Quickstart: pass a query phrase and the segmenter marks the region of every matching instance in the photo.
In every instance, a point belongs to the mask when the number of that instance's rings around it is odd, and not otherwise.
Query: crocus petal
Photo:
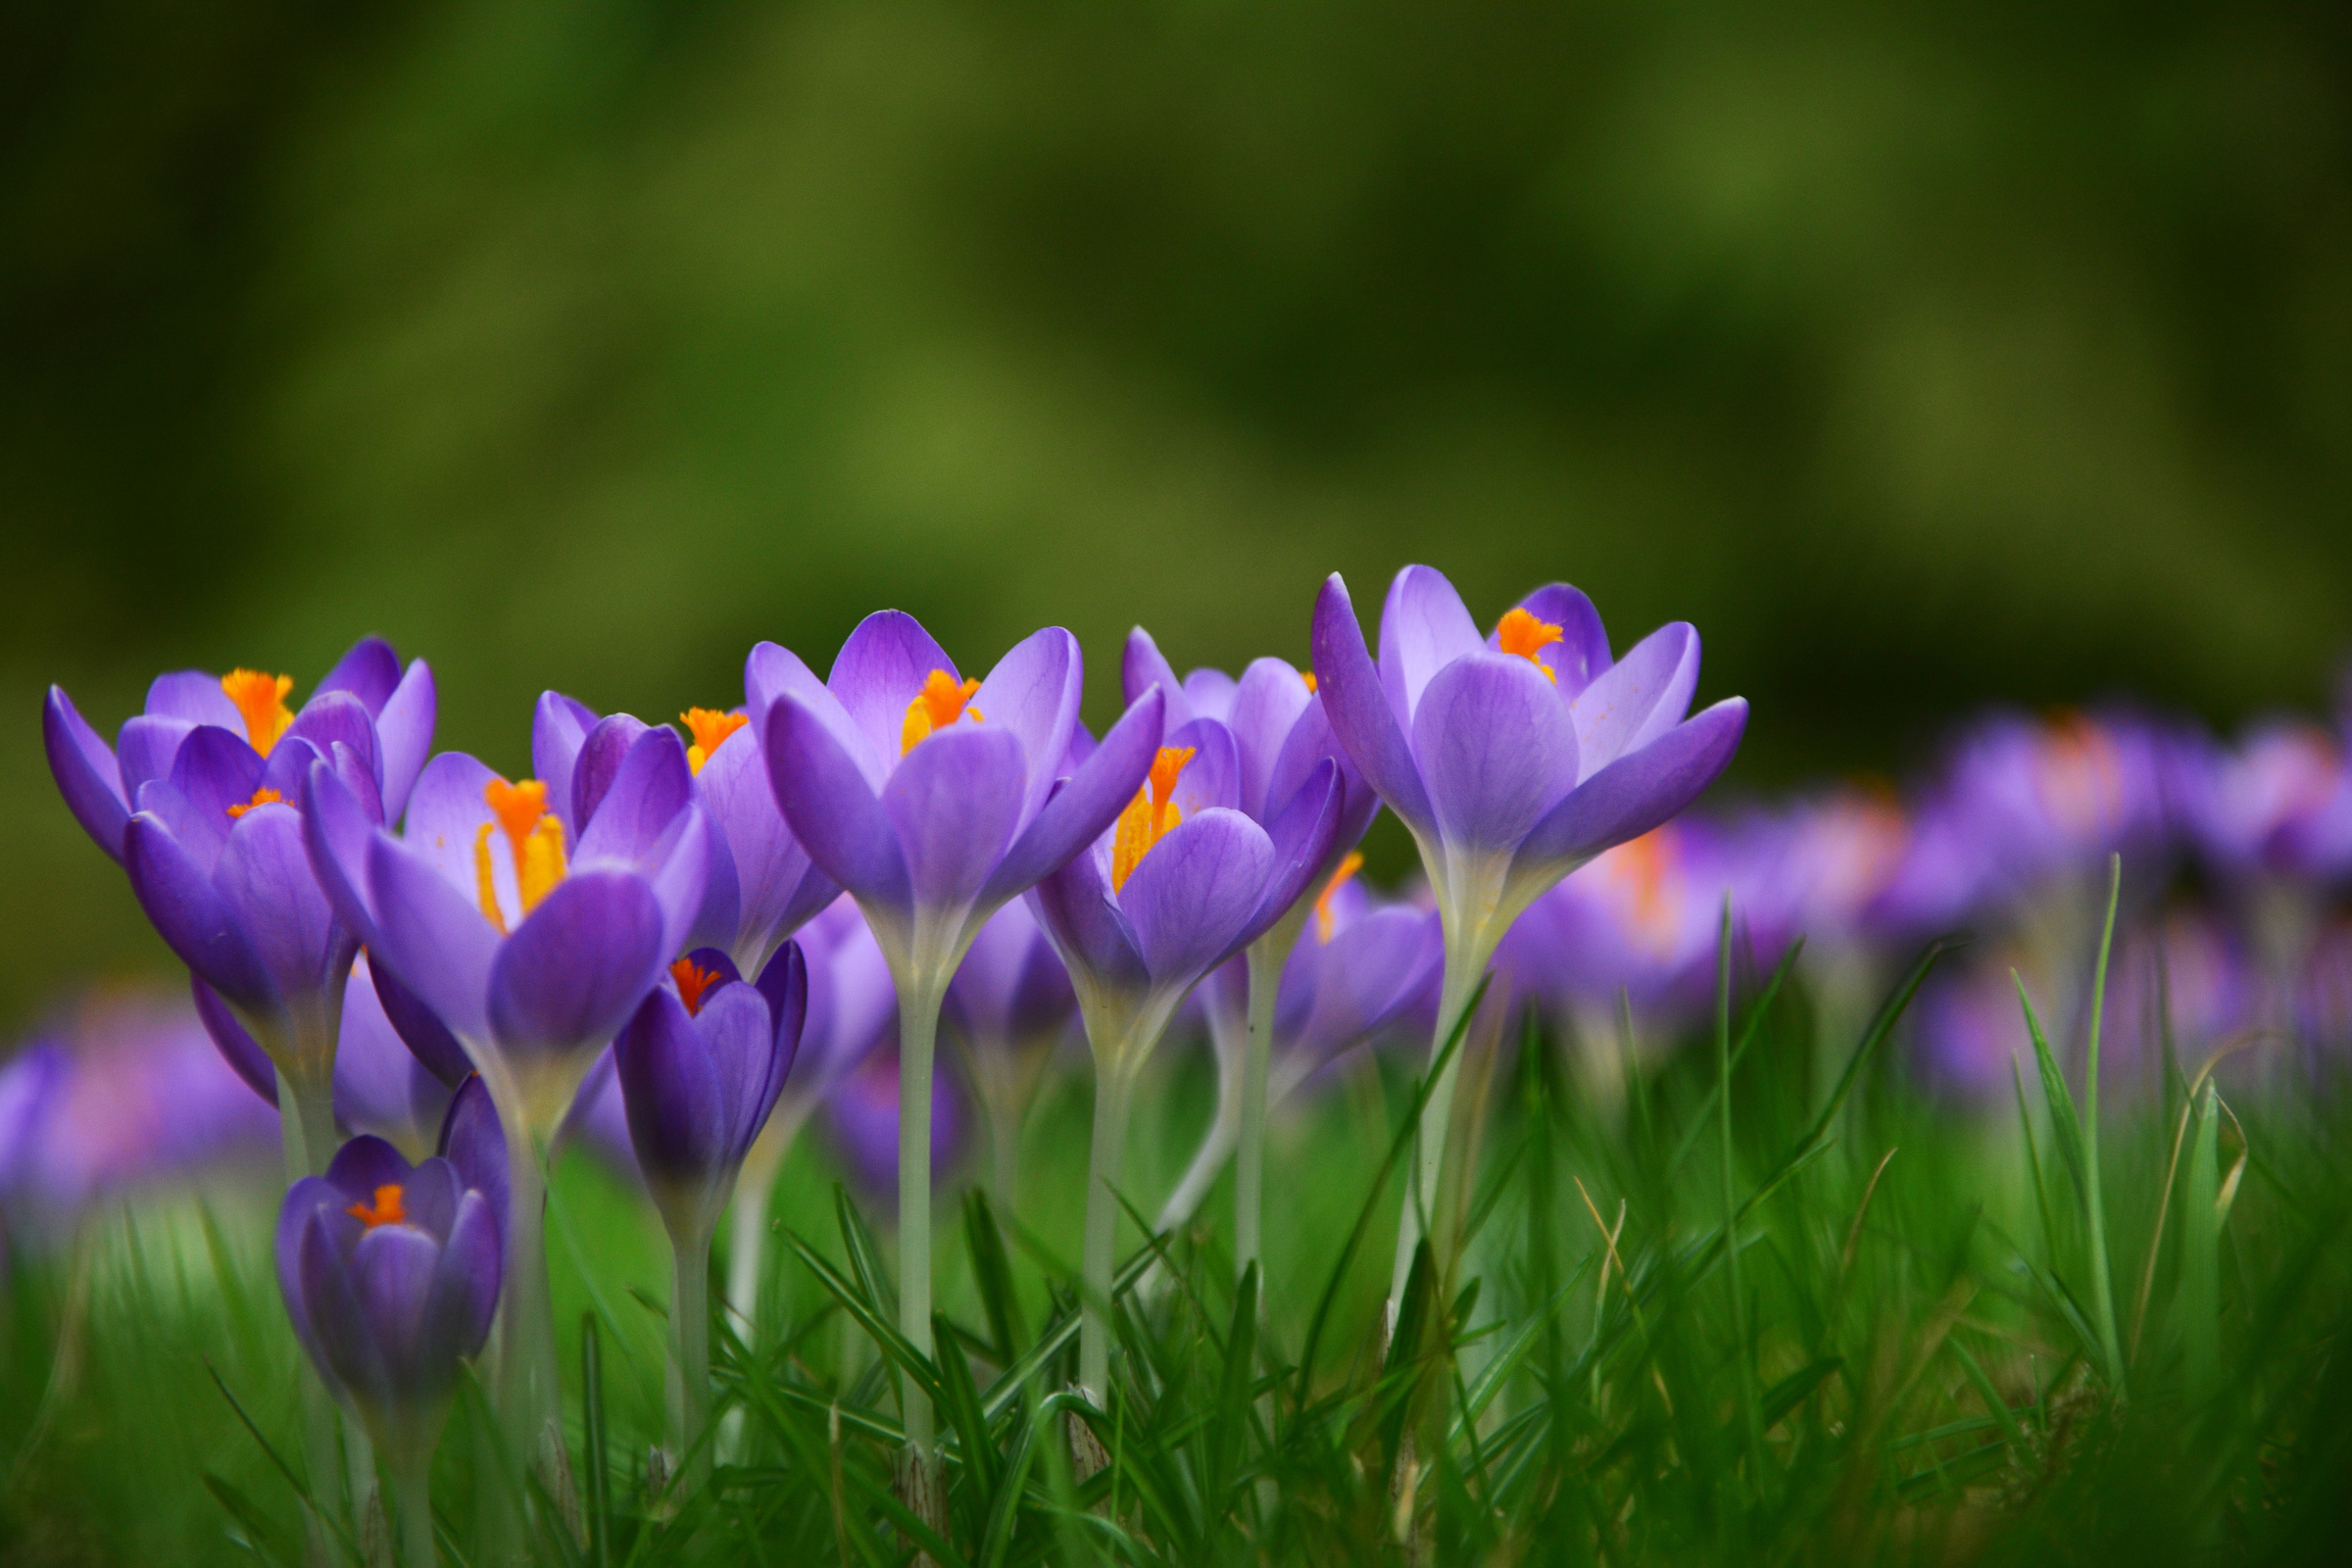
[[[583,748],[574,780],[575,807],[585,823],[572,858],[576,864],[611,861],[651,869],[654,848],[694,799],[693,775],[678,732],[667,726],[641,726],[607,777],[604,755],[623,726],[637,721],[617,714],[599,725]]]
[[[1661,627],[1630,651],[1623,660],[1594,679],[1572,706],[1585,772],[1592,773],[1663,734],[1684,719],[1695,686],[1699,664],[1699,641],[1693,628],[1683,622]]]
[[[294,1182],[282,1202],[274,1234],[273,1250],[283,1301],[296,1336],[316,1366],[326,1372],[311,1330],[311,1315],[302,1276],[302,1251],[304,1237],[321,1207],[337,1213],[348,1200],[339,1189],[323,1178],[309,1175]],[[331,1390],[337,1387],[331,1372],[325,1378]]]
[[[473,1064],[441,1019],[386,967],[363,962],[362,970],[354,970],[355,987],[364,977],[390,1028],[416,1061],[444,1086],[454,1089],[473,1071]]]
[[[853,631],[839,653],[825,682],[878,759],[890,760],[900,756],[906,710],[934,669],[945,671],[952,682],[961,680],[953,662],[912,616],[897,610],[870,613]]]
[[[315,763],[303,783],[302,805],[305,840],[314,875],[342,922],[362,944],[373,945],[378,922],[368,888],[368,854],[377,830],[357,796],[328,763]]]
[[[243,732],[243,717],[235,705],[225,694],[220,677],[197,669],[165,673],[156,677],[149,688],[144,705],[145,714],[199,724],[216,725]]]
[[[1577,777],[1577,738],[1568,712],[1546,678],[1525,659],[1480,651],[1455,661],[1427,685],[1414,715],[1413,745],[1445,843],[1478,850],[1510,849],[1570,790]]]
[[[415,1168],[389,1142],[373,1136],[362,1135],[342,1144],[330,1161],[325,1176],[345,1201],[370,1201],[378,1188],[388,1185],[407,1185]]]
[[[466,754],[450,752],[433,757],[420,773],[408,802],[404,845],[435,869],[452,887],[478,906],[478,875],[474,853],[482,828],[491,827],[493,839],[491,858],[495,888],[503,908],[516,908],[512,860],[486,800],[485,790],[497,776],[489,767]]]
[[[1183,695],[1195,717],[1211,717],[1229,722],[1237,695],[1237,684],[1231,676],[1213,666],[1193,669],[1183,679]]]
[[[767,1105],[759,1113],[762,1123],[773,1104],[796,1058],[805,1032],[809,997],[808,969],[799,944],[788,942],[771,957],[755,982],[766,1002],[776,1050],[771,1066],[773,1083],[761,1089]]]
[[[701,900],[683,943],[690,948],[733,944],[741,930],[742,891],[736,858],[721,822],[706,808],[701,812],[706,843],[706,876]]]
[[[289,1306],[297,1289],[305,1303],[314,1357],[326,1381],[363,1404],[379,1404],[391,1394],[392,1378],[384,1348],[364,1315],[358,1291],[335,1232],[355,1230],[358,1222],[322,1208],[314,1208],[301,1220],[295,1247],[297,1287],[288,1290]]]
[[[718,746],[696,776],[696,789],[713,822],[722,828],[733,868],[738,902],[735,927],[723,942],[743,957],[763,956],[775,943],[798,928],[838,896],[839,889],[815,867],[782,816],[769,784],[760,737],[747,726]]]
[[[442,1249],[422,1230],[403,1223],[369,1227],[351,1252],[348,1266],[359,1313],[358,1334],[366,1336],[382,1360],[388,1377],[376,1395],[385,1404],[416,1402],[437,1391],[439,1368],[428,1368],[419,1360],[419,1329]],[[316,1326],[332,1353],[341,1324],[331,1329],[323,1321]],[[358,1363],[357,1347],[345,1345],[345,1353]]]
[[[113,858],[122,859],[123,830],[130,812],[114,754],[78,712],[61,687],[51,685],[43,705],[43,741],[51,772],[71,811],[90,837]]]
[[[187,734],[176,756],[168,781],[210,834],[215,845],[224,842],[230,808],[247,807],[262,784],[265,761],[247,745],[241,734],[213,726],[201,726]],[[191,854],[198,854],[191,823],[175,819],[170,811],[160,810],[188,844]]]
[[[1177,728],[1196,717],[1181,682],[1150,634],[1140,626],[1132,628],[1124,649],[1122,662],[1122,687],[1124,700],[1131,705],[1155,685],[1162,691],[1166,707],[1166,724]]]
[[[374,718],[381,758],[383,803],[387,821],[398,821],[429,753],[437,716],[437,690],[432,671],[423,660],[414,661]]]
[[[437,1155],[449,1162],[466,1188],[483,1194],[503,1231],[508,1213],[510,1169],[502,1126],[484,1081],[476,1074],[466,1079],[453,1097],[436,1141]]]
[[[664,956],[662,909],[644,878],[621,872],[593,870],[574,874],[557,886],[497,952],[489,979],[489,1021],[502,1047],[516,1053],[566,1053],[608,1042],[656,983]]]
[[[1612,664],[1609,645],[1598,613],[1584,592],[1566,584],[1550,584],[1527,596],[1518,606],[1543,622],[1559,627],[1561,638],[1540,650],[1537,657],[1554,673],[1560,695],[1572,700]],[[1486,646],[1491,650],[1499,650],[1499,622],[1496,631],[1489,635]]]
[[[311,869],[299,812],[285,805],[267,805],[247,811],[234,825],[213,875],[215,887],[278,995],[290,997],[319,991],[334,971],[348,965],[355,945],[333,917],[330,905]]]
[[[1026,782],[1025,759],[1020,741],[1006,729],[987,723],[957,726],[933,734],[908,753],[884,788],[880,803],[904,854],[910,898],[917,908],[961,909],[971,907],[1011,843],[1021,815]]]
[[[192,862],[209,877],[226,844],[227,834],[234,821],[224,812],[198,808],[174,785],[163,780],[151,780],[141,785],[133,803],[138,810],[164,824]]]
[[[1336,856],[1335,843],[1341,823],[1342,800],[1336,764],[1326,761],[1294,796],[1267,828],[1274,857],[1258,908],[1240,939],[1243,945],[1254,940],[1316,889]]]
[[[367,759],[348,745],[336,743],[327,757],[314,760],[289,776],[289,787],[280,792],[289,802],[298,800],[307,769],[318,761],[324,761],[336,777],[351,794],[371,825],[384,825],[388,821],[373,768]],[[297,755],[304,747],[287,749]]]
[[[632,1145],[642,1169],[655,1184],[707,1184],[718,1168],[727,1143],[719,1079],[711,1055],[678,998],[658,988],[638,1007],[614,1043],[614,1065],[624,1100]],[[752,1004],[765,1011],[755,993]]]
[[[1392,709],[1408,727],[1428,684],[1446,665],[1485,646],[1456,590],[1443,574],[1426,565],[1407,565],[1393,580],[1381,616],[1379,669]]]
[[[116,748],[118,769],[124,798],[135,806],[138,789],[148,781],[169,778],[181,744],[198,726],[185,720],[166,716],[138,715],[126,720],[119,733]],[[241,725],[234,733],[242,735]]]
[[[450,1092],[418,1060],[396,1032],[365,968],[359,967],[346,987],[334,1063],[333,1092],[335,1115],[343,1125],[412,1147],[428,1140],[445,1116]]]
[[[662,953],[665,959],[691,946],[694,927],[704,906],[712,861],[708,816],[699,804],[691,804],[651,850],[649,885],[663,915]]]
[[[1021,820],[1034,817],[1056,774],[1054,765],[1066,752],[1083,693],[1083,660],[1076,638],[1063,628],[1050,627],[1035,632],[1010,649],[989,672],[971,701],[986,727],[1016,735],[1027,760],[1027,786],[1022,802]]]
[[[1233,733],[1225,723],[1215,718],[1198,718],[1167,733],[1161,744],[1167,749],[1188,750],[1194,754],[1179,775],[1171,799],[1185,818],[1214,808],[1239,808],[1241,802],[1241,763]]]
[[[1137,948],[1155,986],[1190,985],[1227,955],[1255,912],[1274,862],[1273,847],[1264,830],[1238,810],[1214,808],[1180,824],[1145,855],[1120,891],[1117,900],[1135,934]]]
[[[134,895],[161,936],[188,967],[235,1005],[257,1009],[274,1004],[276,997],[266,970],[212,883],[159,819],[143,812],[132,815],[126,824],[124,863]]]
[[[401,679],[401,668],[396,652],[382,638],[370,636],[358,641],[316,686],[313,699],[331,693],[347,693],[358,700],[369,715],[380,713]]]
[[[1238,686],[1229,721],[1240,760],[1239,808],[1260,823],[1269,819],[1269,812],[1284,803],[1269,798],[1271,778],[1291,733],[1315,698],[1298,671],[1282,660],[1261,657],[1246,668]]]
[[[431,1287],[421,1311],[418,1347],[420,1359],[454,1373],[456,1359],[477,1355],[488,1338],[503,1278],[503,1228],[485,1195],[471,1191],[462,1200],[439,1255]]]
[[[379,960],[462,1041],[485,1044],[489,1037],[487,999],[492,965],[500,951],[501,939],[475,903],[462,894],[422,857],[379,832],[370,842],[368,860],[369,901],[377,919],[377,934],[369,943],[370,960]]]
[[[890,820],[855,758],[813,706],[788,693],[771,706],[764,748],[770,783],[783,817],[825,876],[861,900],[896,908],[910,907],[908,872]]]
[[[568,842],[576,845],[583,844],[610,789],[616,783],[624,765],[639,741],[647,735],[650,727],[632,715],[617,713],[603,718],[588,732],[573,762],[567,833],[576,827]],[[641,775],[637,787],[643,787],[652,780]],[[674,742],[677,735],[663,727]]]
[[[1342,795],[1340,821],[1334,844],[1341,854],[1359,842],[1380,808],[1380,797],[1358,770],[1334,732],[1319,696],[1311,698],[1287,736],[1267,778],[1264,812],[1253,812],[1261,821],[1281,809],[1305,782],[1319,764],[1328,759],[1337,769]]]
[[[1363,778],[1415,833],[1426,836],[1435,832],[1435,821],[1417,763],[1368,651],[1343,580],[1335,572],[1320,591],[1313,614],[1311,641],[1319,696],[1330,724]]]
[[[1091,848],[1037,883],[1029,895],[1030,907],[1039,924],[1053,936],[1075,985],[1121,991],[1141,991],[1152,979],[1131,923],[1113,895],[1103,855]]]
[[[711,1175],[718,1180],[730,1179],[782,1087],[782,1075],[777,1070],[778,1039],[765,996],[755,987],[738,985],[717,988],[692,1021],[694,1031],[701,1040],[718,1088],[720,1144]]]
[[[405,1222],[427,1233],[437,1243],[446,1241],[465,1188],[453,1167],[444,1159],[427,1156],[417,1162],[406,1185],[403,1200]]]
[[[1161,740],[1165,696],[1149,691],[1129,708],[1074,774],[1053,792],[999,864],[976,904],[989,909],[1012,898],[1070,859],[1102,836],[1142,786]]]
[[[1609,847],[1636,838],[1679,813],[1723,770],[1736,751],[1748,713],[1744,699],[1733,698],[1709,708],[1644,747],[1606,765],[1560,802],[1529,835],[1514,858],[1509,877],[1517,885],[1548,884]]]
[[[296,791],[310,760],[301,755],[306,745],[321,759],[331,756],[335,746],[347,747],[364,759],[380,797],[382,776],[379,744],[371,717],[359,699],[344,691],[318,694],[305,707],[272,748],[262,770],[261,784],[287,796]]]
[[[273,1108],[277,1103],[276,1071],[268,1054],[237,1018],[222,999],[199,977],[191,975],[191,992],[199,1018],[222,1058],[245,1084]]]
[[[543,692],[535,706],[532,728],[532,764],[534,776],[546,786],[548,806],[564,825],[567,846],[578,843],[580,825],[572,811],[574,763],[589,732],[599,723],[599,715],[575,700],[552,690]]]

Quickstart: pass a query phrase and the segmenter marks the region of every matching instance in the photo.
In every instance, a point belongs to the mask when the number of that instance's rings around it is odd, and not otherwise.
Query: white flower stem
[[[931,1118],[937,1029],[943,986],[917,987],[900,985],[899,1210],[900,1277],[900,1325],[902,1334],[919,1352],[932,1355]],[[904,1408],[906,1446],[901,1460],[902,1496],[926,1524],[945,1531],[935,1412],[928,1397],[909,1387]]]
[[[428,1464],[405,1468],[393,1476],[393,1484],[402,1568],[437,1568],[438,1560],[430,1500]]]
[[[679,1495],[689,1495],[703,1485],[711,1470],[711,1451],[705,1438],[710,1406],[709,1296],[710,1230],[706,1226],[684,1237],[672,1233],[673,1290],[669,1310],[670,1353],[665,1394],[671,1441],[681,1466]]]
[[[1108,1318],[1114,1271],[1115,1231],[1119,1207],[1115,1187],[1120,1175],[1133,1088],[1133,1073],[1119,1053],[1099,1054],[1082,1256],[1082,1314],[1080,1344],[1080,1382],[1089,1397],[1105,1406],[1107,1398]]]
[[[1388,1309],[1392,1327],[1401,1304],[1415,1252],[1422,1239],[1424,1217],[1435,1213],[1452,1100],[1459,1074],[1461,1053],[1458,1049],[1446,1061],[1423,1104],[1416,1135],[1415,1157],[1404,1196]],[[1430,1051],[1433,1066],[1458,1028],[1466,1028],[1464,1014],[1482,977],[1487,955],[1467,943],[1457,943],[1448,931],[1437,1022]]]
[[[1268,1091],[1275,1005],[1281,975],[1296,932],[1284,938],[1279,927],[1251,944],[1248,951],[1248,1029],[1241,1076],[1236,1181],[1235,1262],[1237,1277],[1260,1256]]]

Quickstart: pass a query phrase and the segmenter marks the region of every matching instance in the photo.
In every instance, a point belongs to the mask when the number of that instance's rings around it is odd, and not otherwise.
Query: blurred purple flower
[[[896,1050],[886,1048],[869,1054],[838,1082],[824,1105],[827,1138],[850,1178],[873,1200],[888,1202],[897,1195],[900,1137],[899,1112],[901,1088]],[[934,1172],[952,1169],[960,1152],[964,1129],[960,1106],[948,1078],[934,1079],[930,1122],[930,1159]]]

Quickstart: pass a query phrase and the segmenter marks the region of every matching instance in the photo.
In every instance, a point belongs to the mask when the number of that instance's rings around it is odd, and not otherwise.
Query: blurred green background
[[[47,783],[35,707],[57,679],[109,735],[159,667],[257,664],[311,683],[356,634],[380,630],[440,673],[444,742],[523,768],[528,704],[545,685],[653,716],[736,700],[745,648],[773,636],[822,663],[861,612],[888,604],[916,612],[970,669],[1049,620],[1086,640],[1100,722],[1126,626],[1149,624],[1179,664],[1302,655],[1319,576],[1344,569],[1368,614],[1398,564],[1441,564],[1484,617],[1551,577],[1591,590],[1619,640],[1687,617],[1708,638],[1702,699],[1741,691],[1757,705],[1735,783],[1765,788],[1827,769],[1901,767],[1946,718],[1995,696],[2042,704],[2130,690],[2227,721],[2265,706],[2322,704],[2352,632],[2352,7],[2312,5],[1601,5],[1424,8],[1222,5],[187,4],[98,0],[0,12],[0,686],[1,1023],[21,1027],[61,985],[172,965]]]

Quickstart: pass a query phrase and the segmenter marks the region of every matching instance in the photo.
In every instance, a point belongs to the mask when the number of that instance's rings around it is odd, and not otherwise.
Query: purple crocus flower
[[[1181,683],[1150,635],[1138,626],[1130,634],[1122,672],[1129,701],[1156,686],[1166,697],[1171,731],[1202,718],[1222,723],[1233,745],[1236,807],[1262,826],[1270,826],[1326,760],[1335,769],[1340,794],[1338,825],[1326,858],[1292,906],[1250,944],[1244,969],[1242,1028],[1212,1017],[1210,1036],[1217,1061],[1219,1109],[1201,1155],[1226,1139],[1238,1140],[1236,1265],[1243,1268],[1258,1258],[1264,1126],[1278,987],[1284,966],[1298,939],[1313,894],[1358,842],[1379,808],[1379,797],[1359,773],[1335,736],[1312,677],[1272,657],[1253,660],[1238,681],[1214,669],[1196,670]]]
[[[1670,623],[1615,661],[1598,615],[1583,592],[1557,583],[1527,596],[1483,639],[1451,584],[1438,571],[1415,564],[1397,573],[1384,605],[1375,665],[1342,578],[1332,575],[1314,608],[1312,645],[1319,691],[1333,727],[1359,769],[1414,836],[1442,917],[1447,951],[1433,1056],[1452,1031],[1502,937],[1527,905],[1582,863],[1676,815],[1728,765],[1745,724],[1746,703],[1734,697],[1686,719],[1697,679],[1700,643],[1689,624]],[[1419,1239],[1419,1214],[1434,1205],[1457,1062],[1439,1078],[1423,1108],[1416,1183],[1408,1188],[1391,1302],[1398,1298]]]
[[[1162,701],[1155,695],[1136,703],[1066,780],[1058,776],[1077,721],[1084,667],[1076,639],[1060,628],[1044,629],[1019,643],[982,679],[967,679],[911,615],[886,611],[866,617],[846,641],[823,684],[797,658],[771,643],[755,648],[747,666],[747,697],[780,812],[821,871],[856,899],[890,963],[900,1001],[902,1103],[900,1307],[902,1331],[920,1348],[931,1347],[929,1136],[935,1035],[943,995],[972,939],[994,911],[1070,859],[1107,826],[1139,786],[1160,737]],[[928,1401],[909,1400],[906,1491],[919,1515],[944,1521]]]
[[[671,1355],[668,1389],[670,1437],[690,1484],[708,1472],[708,1449],[697,1445],[706,1424],[710,1391],[708,1276],[712,1229],[729,1200],[743,1160],[772,1110],[798,1048],[808,1005],[808,975],[801,949],[787,942],[753,984],[744,984],[730,956],[714,949],[697,950],[671,967],[672,984],[652,991],[616,1041],[612,1054],[636,1158],[670,1237],[674,1267],[670,1312]]]
[[[705,820],[679,736],[663,726],[635,735],[609,768],[574,767],[567,819],[553,809],[546,781],[510,783],[463,753],[437,756],[420,774],[399,838],[379,826],[338,771],[315,764],[305,784],[305,827],[313,864],[343,921],[366,942],[371,959],[438,1019],[479,1071],[504,1127],[510,1159],[508,1306],[502,1317],[500,1415],[509,1425],[509,1450],[524,1463],[544,1464],[561,1438],[543,1237],[544,1160],[584,1074],[681,951],[703,899],[708,863]]]
[[[899,1076],[895,1051],[886,1047],[870,1054],[843,1077],[824,1104],[826,1139],[847,1174],[859,1189],[887,1203],[895,1194],[899,1155]],[[947,1077],[935,1078],[930,1115],[930,1155],[934,1170],[952,1167],[959,1154],[964,1128],[959,1102]]]
[[[1024,901],[999,909],[976,937],[946,995],[944,1016],[951,1038],[960,1047],[972,1092],[988,1131],[995,1201],[1009,1209],[1014,1200],[1020,1132],[1043,1074],[1055,1049],[1068,1037],[1077,1006],[1065,966]]]
[[[461,1362],[477,1354],[486,1341],[502,1285],[502,1237],[491,1203],[480,1191],[466,1189],[457,1167],[438,1156],[413,1166],[389,1143],[362,1136],[341,1148],[323,1176],[303,1178],[287,1194],[276,1232],[276,1258],[281,1291],[299,1340],[322,1378],[356,1412],[395,1479],[406,1561],[432,1561],[431,1514],[425,1491],[430,1459],[451,1408]]]
[[[419,661],[403,671],[390,646],[372,637],[353,647],[298,713],[286,708],[292,678],[240,669],[221,677],[188,670],[159,677],[150,689],[145,711],[127,721],[111,751],[55,686],[44,709],[44,736],[52,770],[71,809],[100,847],[122,863],[142,907],[165,940],[285,1073],[296,1115],[286,1119],[290,1156],[307,1169],[333,1148],[329,1090],[342,994],[356,945],[310,872],[296,805],[307,769],[323,764],[343,773],[359,808],[376,820],[401,809],[429,745],[435,706],[431,671]]]
[[[1129,1106],[1139,1072],[1180,1005],[1204,977],[1265,933],[1313,888],[1339,829],[1342,799],[1335,763],[1323,759],[1266,828],[1236,808],[1242,780],[1231,731],[1214,719],[1197,718],[1173,732],[1113,829],[1036,886],[1031,906],[1065,962],[1096,1065],[1096,1095],[1083,1259],[1087,1303],[1081,1330],[1080,1382],[1098,1397],[1105,1391],[1108,1346],[1101,1308],[1110,1290],[1119,1176]]]

